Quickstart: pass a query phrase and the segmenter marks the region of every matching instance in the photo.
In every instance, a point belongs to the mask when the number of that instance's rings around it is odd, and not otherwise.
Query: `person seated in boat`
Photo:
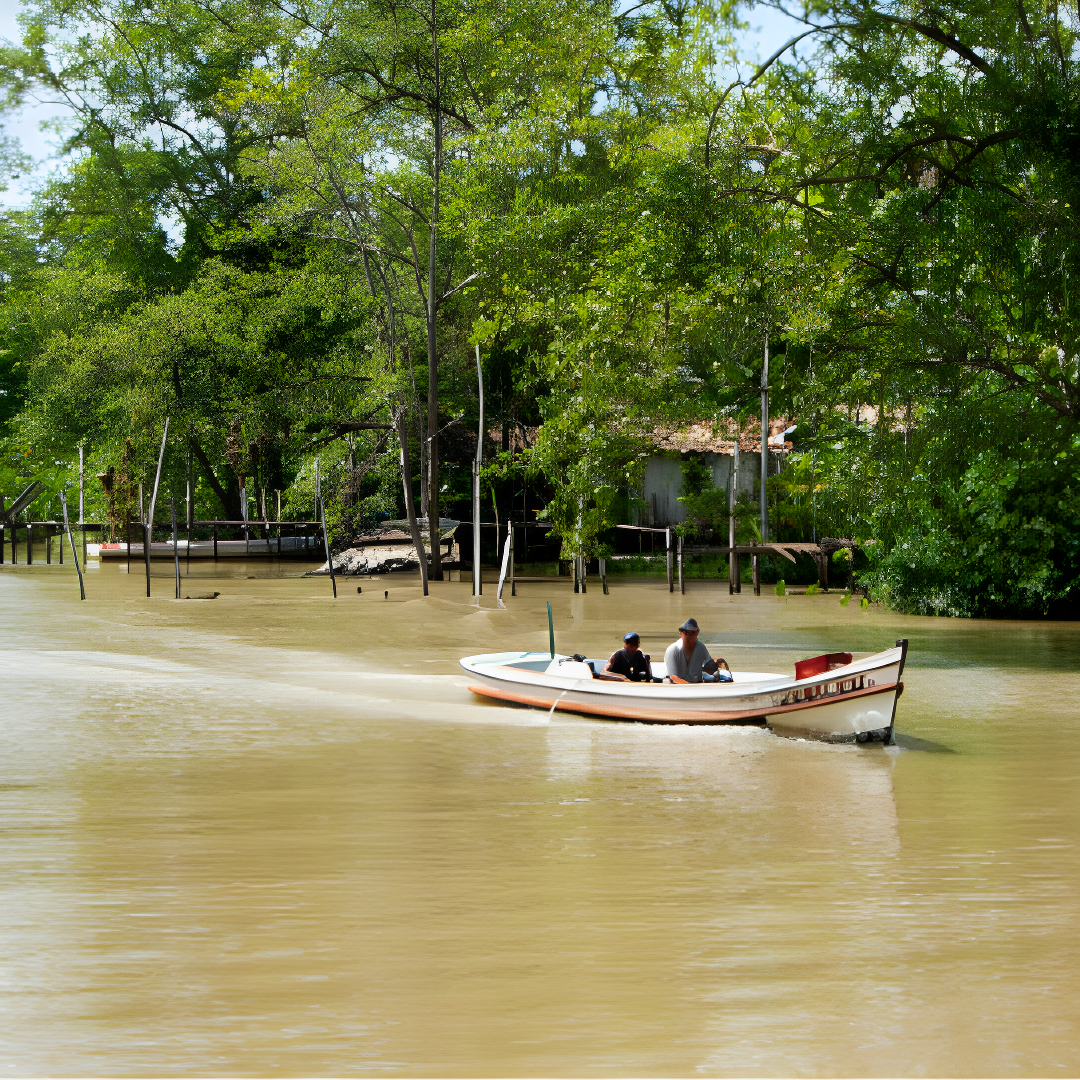
[[[713,660],[707,648],[699,639],[699,626],[695,619],[689,617],[679,628],[680,640],[671,644],[665,652],[665,667],[669,681],[678,684],[731,681],[732,677],[726,661],[721,658]]]
[[[612,655],[604,671],[605,676],[617,676],[625,681],[647,682],[651,680],[649,665],[650,657],[641,651],[639,635],[635,632],[629,632],[624,637],[624,647]]]

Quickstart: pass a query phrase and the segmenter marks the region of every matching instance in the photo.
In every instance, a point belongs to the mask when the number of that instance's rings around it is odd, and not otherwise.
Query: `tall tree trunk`
[[[207,456],[196,438],[191,436],[191,448],[194,455],[201,465],[208,482],[220,501],[227,520],[239,520],[241,513],[239,499],[231,500],[215,474]]]
[[[433,184],[432,218],[429,233],[427,317],[428,371],[428,461],[429,471],[428,494],[428,515],[431,550],[431,578],[442,581],[439,517],[438,388],[436,265],[436,250],[439,215],[442,145],[441,87],[440,83],[438,31],[436,21],[436,1],[431,2],[431,25],[433,44],[435,88]]]

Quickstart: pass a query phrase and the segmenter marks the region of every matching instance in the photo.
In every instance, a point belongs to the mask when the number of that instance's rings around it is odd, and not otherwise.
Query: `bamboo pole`
[[[479,346],[477,342],[476,349],[476,360],[479,394],[479,418],[477,447],[473,467],[473,596],[482,596],[482,580],[480,558],[480,473],[482,460],[484,401],[484,388]]]
[[[423,595],[427,596],[429,592],[427,564],[427,556],[417,518],[411,480],[411,466],[409,454],[406,414],[402,409],[395,422],[399,439],[403,488],[406,512],[411,536],[419,561]]]
[[[333,563],[331,551],[328,539],[328,534],[325,517],[325,508],[320,495],[318,500],[324,543],[327,556],[329,572],[332,584],[334,598],[337,598],[336,578]]]
[[[760,486],[761,539],[763,543],[768,542],[768,518],[767,495],[769,416],[769,391],[768,380],[769,358],[768,334],[766,334],[761,385],[761,441]]]
[[[81,600],[85,601],[86,597],[83,577],[73,536],[71,532],[68,516],[65,493],[61,491],[61,501],[65,528],[68,536],[78,576]]]
[[[511,544],[510,553],[510,574],[511,596],[516,598],[515,563],[515,545],[514,528],[512,522],[508,524]]]
[[[181,588],[181,581],[178,552],[177,521],[175,511],[175,499],[170,497],[172,537],[174,552],[175,584],[175,598],[180,600]]]
[[[147,597],[151,596],[150,573],[150,553],[151,549],[153,521],[169,425],[169,418],[166,416],[153,490],[151,498],[148,517],[144,523],[144,549]],[[142,496],[140,484],[140,503]]]
[[[739,459],[739,445],[736,439],[732,467],[729,503],[729,595],[735,594],[739,564],[739,560],[735,550],[736,519],[734,514],[737,497],[738,469]]]

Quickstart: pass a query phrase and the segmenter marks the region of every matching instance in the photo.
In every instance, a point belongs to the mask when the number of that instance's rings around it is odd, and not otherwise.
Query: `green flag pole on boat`
[[[551,659],[555,659],[555,643],[551,604],[549,600],[547,603],[547,611],[549,635],[549,646]]]

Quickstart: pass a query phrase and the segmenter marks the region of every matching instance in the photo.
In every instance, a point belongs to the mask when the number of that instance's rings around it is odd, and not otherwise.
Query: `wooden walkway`
[[[760,556],[769,553],[778,554],[795,564],[797,554],[807,554],[813,558],[817,567],[819,584],[823,591],[829,591],[829,561],[835,551],[843,549],[852,550],[858,546],[855,541],[848,539],[824,538],[819,542],[770,542],[731,546],[684,546],[683,537],[676,535],[673,527],[664,528],[618,525],[619,529],[665,534],[666,540],[665,549],[669,591],[675,591],[676,570],[680,594],[685,592],[684,558],[688,555],[703,555],[708,554],[727,555],[729,560],[729,592],[741,593],[741,575],[737,568],[742,555],[749,555],[752,560],[754,592],[760,596]]]

